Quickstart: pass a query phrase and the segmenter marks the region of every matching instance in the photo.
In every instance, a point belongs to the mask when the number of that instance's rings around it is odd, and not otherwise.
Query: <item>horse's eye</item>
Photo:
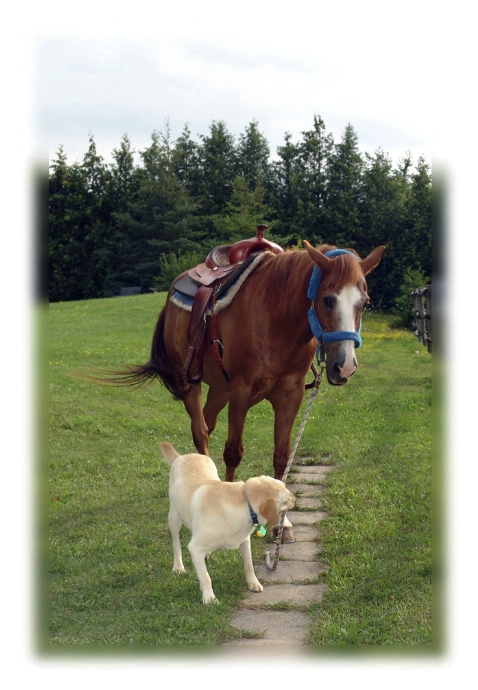
[[[330,297],[324,297],[323,301],[326,307],[326,308],[331,309],[333,308],[333,299]]]

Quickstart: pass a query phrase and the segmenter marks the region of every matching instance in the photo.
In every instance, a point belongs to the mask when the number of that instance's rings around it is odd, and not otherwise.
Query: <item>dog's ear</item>
[[[261,504],[259,508],[259,512],[267,521],[271,526],[277,525],[279,519],[278,510],[278,501],[270,498],[268,498]]]

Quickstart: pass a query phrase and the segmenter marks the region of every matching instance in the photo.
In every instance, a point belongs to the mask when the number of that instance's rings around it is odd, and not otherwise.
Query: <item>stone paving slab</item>
[[[296,542],[317,542],[319,535],[319,531],[316,526],[310,525],[306,525],[298,524],[294,519],[294,524],[293,529]]]
[[[264,563],[256,564],[255,569],[256,575],[262,584],[279,582],[286,583],[305,583],[315,579],[321,573],[325,571],[325,567],[320,562],[294,561],[279,560],[276,571],[270,571]],[[271,548],[271,560],[274,556],[274,552]]]
[[[251,631],[263,634],[263,636],[260,641],[271,640],[277,641],[284,640],[290,643],[304,643],[305,641],[308,618],[306,613],[299,611],[259,611],[247,609],[239,612],[235,615],[231,622],[232,626],[238,629]],[[244,644],[245,640],[233,640],[227,644],[235,645],[239,642]]]
[[[301,496],[306,497],[314,497],[321,493],[323,489],[322,485],[318,484],[287,484],[287,488],[298,498]]]
[[[322,600],[325,590],[325,586],[320,584],[270,584],[261,593],[248,592],[241,605],[246,608],[256,608],[265,607],[282,603],[292,606],[296,609],[306,609],[308,605]],[[278,568],[282,565],[279,563]]]
[[[296,499],[295,509],[299,511],[304,510],[315,510],[319,509],[322,505],[321,499],[314,497],[315,498],[298,496]],[[292,524],[293,522],[292,518],[291,520]]]
[[[298,475],[296,474],[303,474],[321,476],[326,477],[327,474],[333,469],[332,466],[320,465],[298,465],[290,467],[290,476],[293,477]]]
[[[327,517],[327,513],[323,511],[310,511],[299,512],[301,511],[291,511],[288,515],[290,520],[295,528],[296,525],[313,525],[318,522],[319,522]]]
[[[223,645],[223,647],[227,647],[229,652],[238,652],[242,647],[247,647],[247,658],[250,660],[251,648],[257,647],[257,653],[260,658],[266,650],[284,647],[288,652],[292,649],[296,648],[301,649],[304,645],[304,640],[290,640],[286,639],[280,640],[271,640],[262,638],[258,640],[247,637],[244,637],[240,640],[231,640]]]
[[[298,455],[295,464],[305,464],[309,463],[317,465],[320,465],[330,460],[331,454],[327,452],[321,454],[321,460],[317,456],[303,455]]]
[[[287,560],[306,561],[317,561],[318,546],[316,542],[303,542],[295,541],[297,542],[286,544],[282,544],[280,550],[280,556]],[[275,544],[271,551],[271,557],[273,557],[275,553]]]
[[[287,487],[290,484],[303,484],[304,486],[309,485],[324,486],[326,483],[326,475],[310,474],[299,473],[290,475],[290,482],[287,482]]]

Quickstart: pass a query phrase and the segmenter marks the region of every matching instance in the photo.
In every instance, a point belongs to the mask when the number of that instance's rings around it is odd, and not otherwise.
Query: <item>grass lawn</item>
[[[207,562],[220,606],[203,606],[198,583],[187,552],[187,531],[183,540],[186,575],[177,577],[172,571],[172,552],[168,524],[168,468],[160,459],[158,441],[170,440],[181,453],[194,451],[186,411],[158,384],[136,390],[104,387],[67,376],[76,370],[95,367],[114,368],[147,360],[156,318],[166,296],[154,295],[50,304],[48,346],[49,391],[48,458],[40,459],[39,486],[40,605],[39,646],[44,651],[170,651],[174,648],[215,646],[241,634],[228,624],[246,588],[239,552],[215,552]],[[321,577],[329,591],[323,603],[309,607],[309,639],[320,650],[386,647],[428,649],[439,639],[439,625],[434,621],[432,636],[431,555],[432,500],[431,405],[431,357],[410,332],[391,329],[389,317],[370,313],[364,317],[362,348],[358,352],[359,370],[347,387],[334,388],[324,382],[314,405],[298,451],[333,465],[325,498],[330,517],[321,523],[322,558],[329,570]],[[245,456],[235,476],[239,480],[259,474],[272,474],[272,412],[265,402],[250,410],[245,429]],[[222,412],[209,449],[223,478],[222,449],[226,433],[226,412]],[[253,550],[259,557],[265,547],[255,538]],[[40,526],[49,519],[48,531]]]

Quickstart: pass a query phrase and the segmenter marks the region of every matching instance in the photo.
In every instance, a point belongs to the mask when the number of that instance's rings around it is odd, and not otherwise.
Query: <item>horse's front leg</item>
[[[274,455],[273,462],[276,479],[282,479],[290,455],[291,443],[292,429],[304,397],[305,382],[302,380],[291,388],[275,388],[273,395],[269,399],[273,407],[275,415],[274,422]]]
[[[273,461],[275,478],[281,480],[283,476],[290,456],[292,429],[304,397],[305,381],[301,380],[295,384],[292,388],[280,387],[275,389],[273,395],[269,399],[273,407],[275,415],[274,422],[274,454]],[[292,526],[286,515],[284,517],[284,524],[282,536],[282,542],[291,542],[295,541]]]
[[[229,391],[223,391],[210,386],[208,391],[206,404],[203,411],[205,422],[207,426],[209,435],[214,431],[219,413],[229,403]]]

